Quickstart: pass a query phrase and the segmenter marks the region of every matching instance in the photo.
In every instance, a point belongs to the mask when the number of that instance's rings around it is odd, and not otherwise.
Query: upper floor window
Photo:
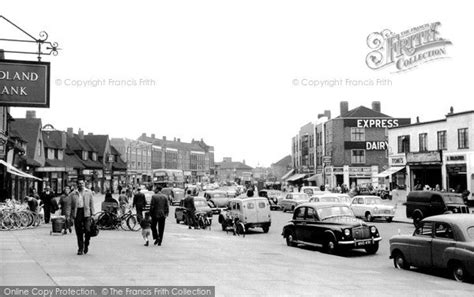
[[[97,161],[97,154],[98,153],[94,152],[92,154],[92,159],[93,161]]]
[[[398,153],[405,153],[410,152],[410,136],[408,135],[398,136]]]
[[[351,141],[365,141],[365,129],[363,128],[353,128],[355,127],[351,128]]]
[[[363,164],[366,162],[365,159],[365,150],[352,150],[351,153],[351,163],[354,164]]]
[[[458,129],[458,148],[460,149],[464,149],[469,148],[468,133],[468,128],[461,128],[463,129]]]
[[[443,130],[445,131],[438,131],[437,134],[438,150],[446,150],[447,148],[447,131]]]
[[[427,133],[423,133],[419,134],[419,151],[422,152],[426,152],[428,150],[427,147]]]
[[[88,152],[86,151],[82,151],[82,159],[84,160],[88,160]]]
[[[64,153],[63,150],[59,149],[57,151],[56,149],[57,156],[56,156],[58,160],[63,160]]]

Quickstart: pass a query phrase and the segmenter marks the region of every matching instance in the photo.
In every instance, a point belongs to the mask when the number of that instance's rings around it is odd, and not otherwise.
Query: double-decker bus
[[[180,188],[184,189],[184,174],[183,170],[175,169],[153,169],[153,184],[156,186],[160,186],[163,188]]]

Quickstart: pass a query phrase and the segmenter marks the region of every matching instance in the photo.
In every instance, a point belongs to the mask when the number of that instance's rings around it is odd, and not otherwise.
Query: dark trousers
[[[158,240],[158,242],[160,245],[163,239],[165,224],[166,217],[162,217],[158,218],[157,217],[153,217],[151,226],[153,238],[154,240]],[[158,231],[157,228],[157,224],[158,226]]]
[[[137,217],[139,224],[143,219],[143,212],[144,206],[140,205],[136,205],[136,211]]]
[[[44,204],[43,208],[44,212],[44,219],[46,224],[49,223],[51,214],[51,209],[52,209],[51,205],[48,204]]]
[[[77,238],[78,250],[83,251],[84,247],[88,247],[89,246],[90,238],[90,228],[91,222],[89,217],[84,217],[84,209],[82,208],[77,208],[77,211],[76,216],[74,222],[75,226],[75,230]]]
[[[189,208],[186,212],[186,214],[187,222],[188,226],[192,227],[196,227],[197,225],[197,223],[195,219],[195,211],[193,210],[189,210]]]

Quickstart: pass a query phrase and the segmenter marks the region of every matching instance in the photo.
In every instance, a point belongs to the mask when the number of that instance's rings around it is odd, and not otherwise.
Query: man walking
[[[164,233],[165,223],[166,217],[168,216],[169,212],[168,200],[166,196],[160,192],[162,188],[158,186],[155,190],[155,194],[152,196],[151,200],[150,209],[150,213],[152,217],[152,222],[151,226],[153,238],[155,240],[154,244],[160,246],[162,242]],[[158,225],[158,231],[157,228],[157,223]]]
[[[138,222],[141,222],[143,218],[143,210],[147,204],[146,199],[144,194],[140,192],[140,188],[138,188],[136,193],[133,198],[132,207],[136,207],[136,211]]]
[[[54,194],[51,190],[49,186],[46,186],[45,189],[46,190],[42,193],[41,194],[40,198],[42,202],[44,211],[44,216],[45,224],[48,224],[50,220],[51,212],[53,211],[52,204],[52,199],[54,198]]]
[[[74,221],[78,247],[77,255],[87,254],[90,241],[90,231],[92,216],[95,212],[94,207],[94,201],[92,192],[89,189],[85,188],[85,184],[84,180],[78,180],[77,184],[78,188],[70,194],[71,198],[71,216]]]
[[[197,228],[195,220],[195,213],[196,209],[194,203],[194,199],[191,195],[193,190],[189,189],[187,191],[187,195],[184,200],[184,206],[186,209],[187,221],[188,227],[190,230],[193,226],[196,230]]]

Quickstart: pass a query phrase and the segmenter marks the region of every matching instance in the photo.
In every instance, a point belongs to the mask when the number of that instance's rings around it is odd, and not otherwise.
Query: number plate
[[[385,214],[390,214],[390,210],[385,210]]]
[[[371,239],[367,240],[365,240],[357,241],[355,242],[355,246],[360,246],[369,245],[373,243],[373,240]]]

